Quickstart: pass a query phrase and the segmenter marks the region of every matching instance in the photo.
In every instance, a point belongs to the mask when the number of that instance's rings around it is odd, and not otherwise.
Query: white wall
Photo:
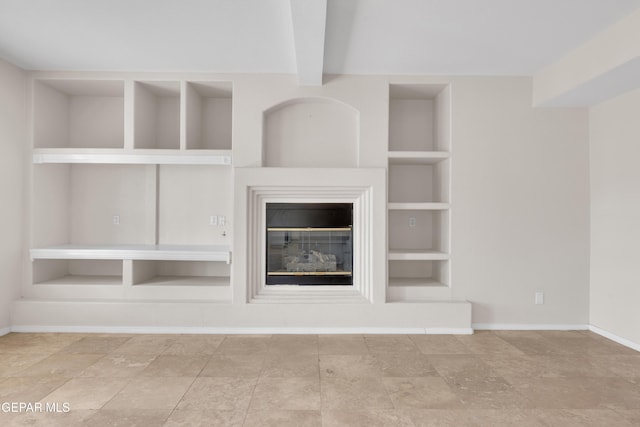
[[[589,305],[589,228],[588,109],[549,109],[532,107],[532,77],[432,77],[404,76],[334,77],[322,88],[299,88],[285,77],[270,76],[265,78],[255,77],[235,85],[234,99],[246,114],[233,121],[247,138],[234,140],[244,146],[234,148],[246,152],[262,134],[256,122],[261,111],[290,96],[331,96],[360,109],[360,166],[386,166],[388,122],[388,83],[451,83],[452,151],[452,236],[451,240],[453,297],[473,302],[473,323],[478,324],[507,325],[563,325],[584,326],[588,324]],[[539,290],[545,293],[545,304],[534,305],[534,296]],[[242,163],[249,164],[248,155],[242,153]],[[259,147],[253,147],[254,159],[260,152]]]
[[[588,213],[588,113],[586,109],[548,109],[531,107],[531,78],[455,78],[452,88],[452,280],[455,296],[473,301],[473,324],[493,324],[588,325],[589,218]],[[543,305],[534,305],[534,293],[544,291],[545,301]]]
[[[23,205],[23,182],[26,117],[26,79],[23,71],[0,59],[0,118],[0,198],[2,205],[0,212],[0,267],[0,331],[10,326],[10,303],[17,298],[22,277],[23,227],[24,210]]]
[[[590,111],[591,249],[590,323],[603,330],[636,343],[640,343],[640,246],[640,168],[637,163],[640,158],[640,122],[637,115],[640,110],[640,89],[592,107]]]
[[[581,326],[589,323],[589,129],[587,109],[545,109],[532,107],[532,79],[526,77],[327,76],[323,87],[300,87],[291,75],[241,75],[233,76],[199,75],[192,78],[205,80],[228,79],[233,82],[233,154],[236,180],[240,168],[255,168],[263,165],[264,112],[281,103],[300,98],[333,98],[358,110],[358,166],[365,168],[383,168],[387,166],[389,103],[389,84],[451,84],[452,191],[451,206],[451,282],[454,298],[473,302],[473,323],[483,325],[549,325]],[[27,303],[21,302],[16,315],[24,325],[42,321]],[[234,234],[234,264],[239,268],[247,251],[240,250],[243,234]],[[419,315],[409,316],[417,325],[433,314],[426,303]],[[356,312],[343,317],[343,327],[362,325]],[[386,278],[384,274],[374,276],[376,289],[384,289]],[[545,304],[534,306],[534,293],[545,292]],[[233,287],[247,286],[239,274],[232,275]],[[228,307],[240,317],[248,313],[243,305]],[[171,310],[165,306],[154,308],[154,316],[162,317]],[[386,310],[400,310],[401,304],[378,304]],[[278,314],[278,307],[263,306],[264,313]],[[284,319],[292,325],[302,322],[302,317]],[[296,172],[291,171],[290,182],[300,182]],[[241,218],[236,199],[234,218]],[[374,244],[386,247],[386,242],[379,238]],[[136,79],[135,75],[123,74],[127,78]],[[181,74],[174,79],[189,79]]]

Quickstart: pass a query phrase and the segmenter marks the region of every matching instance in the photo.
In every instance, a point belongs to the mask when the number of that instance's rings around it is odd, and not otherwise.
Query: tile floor
[[[468,336],[418,335],[128,335],[102,334],[10,334],[0,338],[0,425],[90,426],[368,426],[640,426],[640,353],[586,331],[542,332],[484,331]],[[11,404],[42,404],[42,412],[11,413]]]

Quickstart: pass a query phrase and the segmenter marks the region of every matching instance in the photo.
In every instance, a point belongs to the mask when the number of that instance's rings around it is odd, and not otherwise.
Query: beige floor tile
[[[256,378],[261,374],[266,353],[262,352],[247,355],[235,354],[215,354],[209,358],[207,363],[202,370],[200,374],[201,377],[235,377]]]
[[[640,409],[637,409],[633,410],[616,410],[616,411],[625,421],[629,423],[633,426],[640,426]]]
[[[286,354],[273,353],[269,352],[265,358],[264,365],[261,376],[268,377],[313,377],[318,378],[319,372],[319,362],[317,354],[298,353]]]
[[[82,425],[88,427],[159,427],[163,425],[172,411],[169,409],[141,409],[116,409],[118,410],[104,409],[100,410],[83,421]]]
[[[375,355],[376,362],[382,371],[384,376],[389,377],[417,377],[434,376],[438,374],[433,366],[430,362],[428,356],[421,353],[409,352],[400,352],[398,353],[379,353]]]
[[[159,355],[139,374],[142,376],[167,377],[197,377],[209,360],[209,356],[163,355]]]
[[[320,410],[321,399],[320,396],[320,383],[319,378],[315,377],[283,378],[273,378],[263,377],[258,380],[252,397],[249,410],[256,411],[268,410],[276,408],[283,410]]]
[[[561,347],[567,353],[579,355],[638,355],[637,351],[602,337],[597,337],[587,336],[579,338],[555,336],[545,338],[549,341]]]
[[[209,409],[195,410],[187,410],[175,409],[162,427],[241,427],[246,414],[246,411],[213,410]]]
[[[526,397],[531,408],[564,409],[640,409],[640,387],[620,378],[522,378],[510,379],[510,381],[519,392]]]
[[[79,410],[85,410],[100,409],[119,392],[127,385],[129,379],[115,378],[74,378],[69,381],[46,396],[40,401],[44,404],[50,402],[68,403],[72,411]]]
[[[104,377],[127,378],[139,375],[154,359],[157,356],[151,355],[145,355],[109,354],[100,359],[80,373],[78,377]]]
[[[390,397],[382,381],[382,378],[350,378],[341,377],[337,378],[321,378],[322,410],[353,410],[376,409],[393,409],[394,407]]]
[[[551,427],[624,427],[633,425],[622,415],[612,410],[600,409],[580,409],[578,410],[556,410],[542,411],[538,417],[546,424]]]
[[[22,376],[31,376],[35,377],[50,376],[56,376],[73,377],[79,375],[81,372],[105,356],[101,354],[77,354],[55,353],[23,370],[20,374]]]
[[[156,356],[164,352],[179,340],[177,335],[135,335],[112,352],[112,354],[129,355],[135,354],[138,355],[152,355]]]
[[[270,341],[270,336],[226,336],[217,349],[217,353],[234,354],[246,355],[258,353],[263,353],[268,350]]]
[[[0,353],[46,353],[50,354],[59,351],[74,342],[86,336],[81,334],[55,334],[39,333],[35,334],[27,333],[10,333],[0,338]]]
[[[429,356],[429,360],[436,371],[449,382],[458,381],[464,381],[481,380],[488,377],[494,377],[498,376],[480,356],[476,355],[450,355],[448,356]]]
[[[456,408],[461,406],[458,397],[452,391],[448,384],[441,377],[424,377],[422,378],[384,378],[383,383],[396,409],[417,408],[425,409],[434,408]]]
[[[616,355],[594,356],[589,357],[589,361],[598,368],[609,371],[612,375],[624,378],[640,378],[640,352],[636,355]]]
[[[52,427],[65,427],[82,425],[84,421],[95,414],[96,410],[73,410],[69,412],[48,412],[44,408],[42,412],[36,412],[17,414],[14,416],[6,416],[6,414],[0,414],[0,425],[5,426],[14,426],[12,427],[25,426]],[[63,408],[57,408],[61,411]]]
[[[511,336],[497,335],[502,339],[523,353],[527,355],[565,355],[570,353],[565,346],[558,343],[551,337],[546,338],[536,333],[532,333],[530,336]],[[579,338],[582,340],[586,340],[586,338]]]
[[[361,355],[368,354],[369,350],[362,335],[322,335],[318,336],[319,350],[320,355]]]
[[[386,353],[409,352],[419,352],[419,350],[411,339],[406,335],[365,335],[365,341],[371,353]]]
[[[447,382],[450,386],[452,391],[459,399],[465,408],[472,409],[531,409],[531,405],[529,399],[524,395],[520,393],[518,389],[501,377],[486,377],[484,378],[447,380]]]
[[[506,409],[502,410],[482,409],[464,409],[460,410],[434,409],[427,409],[425,410],[408,410],[407,414],[410,418],[416,427],[452,427],[463,426],[486,427],[547,427],[547,424],[540,419],[535,411],[528,410]]]
[[[136,377],[131,379],[129,383],[104,406],[103,409],[111,410],[132,409],[130,410],[151,409],[173,409],[187,391],[195,378],[187,377],[174,377],[169,380],[162,377]]]
[[[515,356],[493,355],[482,355],[481,360],[491,367],[492,370],[504,378],[529,376],[534,377],[609,377],[613,376],[611,372],[604,368],[593,363],[591,359],[582,356],[566,355],[534,356]]]
[[[476,354],[500,354],[521,355],[523,352],[510,344],[491,331],[477,331],[471,335],[456,335],[456,339],[457,339],[468,348],[471,353]]]
[[[550,426],[640,426],[640,354],[589,331],[482,331],[470,336],[396,335],[149,335],[108,334],[9,334],[0,338],[0,402],[69,402],[73,411],[68,414],[0,414],[0,425],[174,426],[193,425],[365,426]]]
[[[383,376],[383,371],[376,356],[367,354],[365,355],[320,355],[320,375],[324,378],[337,378],[376,377],[378,378]]]
[[[369,409],[371,410],[359,410],[351,411],[347,410],[335,411],[322,411],[322,415],[323,427],[413,427],[414,425],[406,410],[395,410],[391,409],[383,410]]]
[[[14,377],[5,379],[0,382],[0,402],[37,402],[50,393],[67,382],[69,378],[53,376],[47,376],[43,377]]]
[[[103,354],[110,353],[125,343],[130,339],[129,337],[109,336],[86,336],[61,349],[61,352],[66,353],[80,353]]]
[[[317,335],[272,335],[269,345],[268,352],[272,354],[282,355],[299,354],[305,354],[318,355],[319,350],[318,339]]]
[[[470,354],[471,352],[464,344],[453,335],[411,335],[410,337],[417,347],[423,354],[432,355],[463,354]]]
[[[215,353],[218,347],[225,337],[224,335],[180,335],[172,345],[164,351],[163,355],[211,355]]]
[[[184,395],[178,404],[177,409],[190,411],[193,410],[203,410],[246,411],[249,405],[257,380],[252,378],[208,377],[198,377],[193,383],[189,389]]]
[[[0,353],[0,377],[19,376],[19,373],[25,369],[39,362],[49,356],[49,354],[31,353]]]
[[[249,411],[243,425],[245,427],[323,427],[323,422],[320,411],[314,410],[269,410],[265,411]]]

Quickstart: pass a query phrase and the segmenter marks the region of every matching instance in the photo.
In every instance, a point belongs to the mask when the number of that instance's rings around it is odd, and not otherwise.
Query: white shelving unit
[[[145,81],[65,79],[55,78],[35,78],[33,83],[32,218],[31,242],[32,278],[29,296],[62,299],[86,298],[231,300],[230,278],[232,218],[231,129],[232,84],[224,82]],[[198,117],[200,133],[190,130],[189,117]],[[188,101],[197,94],[199,102]]]
[[[451,157],[450,146],[450,89],[447,85],[427,84],[390,84],[389,142],[388,153],[388,276],[387,298],[389,302],[411,301],[450,297],[450,172]]]

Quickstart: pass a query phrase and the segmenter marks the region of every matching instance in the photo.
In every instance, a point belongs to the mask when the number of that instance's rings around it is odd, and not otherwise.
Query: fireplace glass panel
[[[352,247],[351,205],[321,204],[270,204],[267,209],[267,270],[266,285],[352,285],[353,258]]]

